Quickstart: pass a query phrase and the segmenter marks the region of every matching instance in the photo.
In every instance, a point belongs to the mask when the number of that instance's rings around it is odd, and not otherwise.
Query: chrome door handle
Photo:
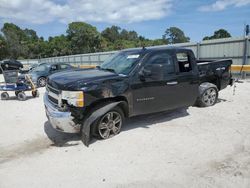
[[[170,81],[172,82],[167,82],[167,85],[177,85],[179,83],[176,81]]]

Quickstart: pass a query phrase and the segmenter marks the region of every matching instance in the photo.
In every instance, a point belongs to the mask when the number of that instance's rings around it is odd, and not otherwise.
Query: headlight
[[[62,91],[62,99],[66,100],[68,103],[68,104],[78,107],[84,107],[84,93],[81,91]]]

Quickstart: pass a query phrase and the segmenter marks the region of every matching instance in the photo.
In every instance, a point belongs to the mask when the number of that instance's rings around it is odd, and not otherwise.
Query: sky
[[[39,36],[43,36],[46,40],[50,36],[65,34],[69,22],[80,21],[89,23],[96,27],[100,32],[106,28],[115,25],[128,30],[135,30],[138,34],[151,39],[161,38],[167,28],[174,26],[178,27],[184,31],[186,36],[190,37],[193,42],[201,41],[204,36],[211,36],[215,30],[222,28],[228,30],[233,37],[238,37],[243,35],[244,29],[244,24],[250,24],[250,0],[0,0],[0,28],[6,22],[12,22],[22,28],[27,28],[34,29]]]

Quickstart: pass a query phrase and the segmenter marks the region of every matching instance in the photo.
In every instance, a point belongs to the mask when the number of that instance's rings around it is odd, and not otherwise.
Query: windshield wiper
[[[115,73],[116,73],[114,69],[110,68],[103,68],[99,66],[97,66],[98,69],[105,70]]]

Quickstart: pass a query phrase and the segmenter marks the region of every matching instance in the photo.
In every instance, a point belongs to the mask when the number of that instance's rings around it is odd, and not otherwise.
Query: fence
[[[247,65],[245,69],[250,69],[250,37],[241,37],[237,38],[220,39],[204,41],[196,43],[183,43],[171,45],[178,47],[184,47],[190,49],[192,49],[197,59],[222,59],[229,58],[233,60],[233,64],[237,66],[242,65]],[[37,62],[41,63],[45,62],[49,63],[60,62],[66,62],[72,64],[76,66],[93,66],[101,64],[108,57],[117,51],[111,51],[109,52],[104,52],[84,54],[65,56],[56,57],[44,58],[37,60],[23,60],[22,63],[32,63]],[[164,46],[157,46],[162,48]]]

